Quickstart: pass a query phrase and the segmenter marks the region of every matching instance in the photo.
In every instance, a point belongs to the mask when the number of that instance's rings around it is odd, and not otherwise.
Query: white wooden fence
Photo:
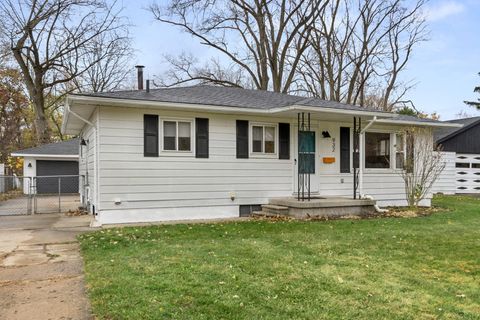
[[[442,173],[438,178],[433,187],[432,193],[455,194],[467,194],[480,193],[480,154],[458,154],[454,152],[442,152],[446,165]]]
[[[442,152],[442,158],[445,162],[445,168],[437,179],[433,186],[432,191],[434,193],[451,194],[449,195],[455,194],[456,189],[455,180],[456,171],[455,164],[456,152]]]

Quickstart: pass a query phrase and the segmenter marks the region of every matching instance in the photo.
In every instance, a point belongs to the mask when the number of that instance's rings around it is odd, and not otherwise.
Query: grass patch
[[[480,319],[480,201],[475,198],[440,196],[434,199],[435,205],[446,209],[424,217],[311,222],[291,221],[255,221],[220,224],[186,224],[104,230],[80,236],[90,299],[95,315],[101,319]]]

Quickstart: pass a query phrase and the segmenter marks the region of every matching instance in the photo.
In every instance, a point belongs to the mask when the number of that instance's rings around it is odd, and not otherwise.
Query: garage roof
[[[463,132],[480,123],[480,117],[472,117],[470,118],[465,118],[446,121],[446,122],[458,124],[462,124],[463,126],[464,127],[456,128],[445,128],[436,132],[435,137],[434,137],[437,143],[441,143],[448,139],[449,139],[462,132]]]
[[[17,151],[11,153],[12,156],[18,156],[23,157],[28,156],[63,157],[78,157],[79,151],[79,138],[75,138],[69,140],[41,145],[39,146]]]

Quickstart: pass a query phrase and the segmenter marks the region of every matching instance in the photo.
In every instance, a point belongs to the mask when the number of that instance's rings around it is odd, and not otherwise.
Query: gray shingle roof
[[[440,121],[427,118],[421,118],[414,116],[409,115],[405,115],[399,114],[395,119],[395,120],[404,121],[413,121],[427,123],[437,123],[442,121]]]
[[[467,130],[470,126],[475,125],[475,124],[480,122],[480,117],[470,117],[472,118],[467,118],[451,120],[445,122],[452,123],[463,124],[463,127],[459,128],[443,128],[435,131],[434,138],[437,142],[449,136],[462,131]]]
[[[383,112],[379,110],[324,100],[316,98],[310,98],[267,91],[246,89],[231,87],[225,87],[206,85],[198,85],[194,86],[154,89],[149,92],[136,90],[132,91],[123,91],[96,93],[85,93],[77,95],[118,99],[138,100],[179,103],[211,105],[218,106],[240,107],[265,110],[293,105],[311,106],[361,111],[370,111]]]
[[[39,146],[17,151],[11,153],[13,154],[26,155],[30,154],[41,155],[78,155],[79,147],[79,142],[80,144],[79,138],[75,138],[70,140],[52,143],[46,144]]]

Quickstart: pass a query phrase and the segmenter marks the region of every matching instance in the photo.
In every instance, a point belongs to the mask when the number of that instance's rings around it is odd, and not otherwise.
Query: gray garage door
[[[78,189],[79,181],[78,183],[79,166],[77,161],[59,161],[37,160],[36,164],[37,166],[37,177],[36,179],[37,193],[58,193],[60,188],[61,193],[78,193]]]

